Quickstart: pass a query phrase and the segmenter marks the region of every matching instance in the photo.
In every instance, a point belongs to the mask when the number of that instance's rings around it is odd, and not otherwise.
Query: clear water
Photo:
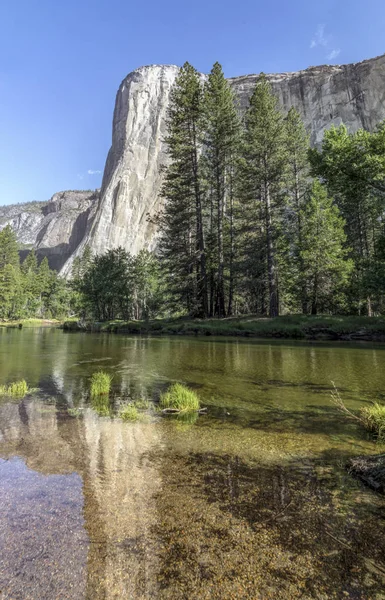
[[[314,599],[347,598],[367,600],[385,598],[385,500],[347,475],[345,467],[348,457],[385,451],[356,425],[340,414],[330,400],[331,380],[336,384],[349,408],[356,409],[369,401],[385,399],[385,346],[257,342],[190,338],[146,338],[96,334],[66,334],[56,329],[0,329],[0,384],[23,377],[38,391],[22,401],[0,399],[0,600],[105,599]],[[101,367],[114,375],[112,401],[115,411],[124,399],[150,398],[156,401],[170,382],[181,381],[197,389],[208,414],[186,420],[150,414],[145,422],[125,423],[116,417],[99,417],[88,400],[89,376]]]

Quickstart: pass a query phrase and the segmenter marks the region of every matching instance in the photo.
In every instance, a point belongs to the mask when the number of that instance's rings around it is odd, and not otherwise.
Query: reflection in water
[[[345,461],[354,454],[377,452],[378,448],[357,426],[341,417],[329,400],[330,379],[334,380],[352,409],[377,396],[385,384],[385,349],[372,347],[253,343],[187,339],[146,339],[107,335],[65,335],[55,330],[0,332],[1,383],[23,376],[42,392],[22,401],[0,403],[0,457],[0,508],[0,598],[38,600],[68,598],[93,600],[110,599],[259,599],[290,600],[294,598],[380,600],[385,584],[385,501],[350,478],[344,470]],[[181,380],[197,388],[209,414],[187,418],[154,418],[151,422],[127,423],[97,415],[89,406],[87,394],[90,375],[101,366],[114,375],[113,385],[119,396],[156,398],[170,381]],[[69,416],[68,407],[79,407],[78,417]]]
[[[84,598],[86,586],[86,566],[88,547],[88,537],[84,529],[82,482],[78,474],[44,476],[28,468],[21,459],[13,458],[8,461],[0,460],[0,550],[0,597],[6,599],[17,599],[30,600],[59,598],[72,598],[75,589],[77,597]]]
[[[54,407],[37,400],[24,400],[18,405],[14,403],[0,406],[0,439],[2,455],[11,457],[16,455],[22,457],[35,477],[37,471],[46,475],[54,473],[78,473],[69,475],[40,477],[40,482],[58,480],[50,501],[59,518],[64,518],[63,526],[57,528],[59,549],[63,543],[60,535],[61,527],[68,527],[68,537],[73,529],[63,513],[62,503],[67,501],[60,496],[60,491],[68,485],[70,494],[72,479],[76,479],[81,511],[83,495],[85,530],[81,527],[84,539],[89,538],[87,578],[87,598],[147,598],[153,594],[156,584],[153,579],[156,568],[156,551],[150,535],[150,527],[155,524],[156,513],[154,495],[161,484],[157,470],[147,457],[148,452],[158,450],[160,442],[158,430],[150,424],[140,423],[129,426],[117,420],[101,419],[90,409],[85,410],[83,419],[68,418]],[[26,477],[15,480],[16,489],[24,486],[28,492],[24,498],[14,496],[10,501],[20,505],[21,514],[28,508],[27,516],[35,519],[36,510],[42,513],[38,515],[40,528],[47,528],[45,507],[32,501],[34,480]],[[39,571],[46,585],[52,573],[44,569],[39,559],[31,557],[28,568]],[[29,585],[23,576],[14,582],[15,589],[21,594]],[[75,530],[67,555],[71,560],[62,572],[62,578],[72,562],[70,547],[79,543]],[[49,585],[44,594],[31,591],[33,599],[52,598]],[[14,536],[13,541],[18,550],[25,544],[23,538]],[[88,549],[83,544],[80,549],[83,553],[83,561],[76,561],[81,570]],[[35,527],[30,535],[39,538],[39,531]],[[76,598],[85,597],[80,585]],[[51,547],[47,547],[46,554],[53,560]],[[10,461],[8,470],[13,474],[14,461]],[[6,551],[7,545],[0,544],[1,552]],[[4,578],[9,567],[6,563],[4,567]],[[11,553],[9,561],[14,560]],[[24,415],[22,422],[20,412]]]

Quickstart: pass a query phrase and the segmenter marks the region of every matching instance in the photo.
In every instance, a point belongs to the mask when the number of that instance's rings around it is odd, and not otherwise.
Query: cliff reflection
[[[156,518],[155,495],[161,485],[157,468],[150,460],[149,453],[158,449],[161,442],[157,428],[145,423],[125,424],[117,420],[99,419],[90,408],[85,409],[83,418],[75,419],[57,411],[56,407],[34,399],[0,406],[0,432],[1,456],[5,458],[20,457],[33,475],[24,478],[18,483],[25,488],[27,495],[38,474],[81,478],[83,488],[78,482],[78,491],[82,500],[77,501],[79,519],[84,517],[84,530],[79,534],[83,543],[77,545],[83,553],[83,560],[74,552],[72,561],[65,560],[66,569],[75,560],[78,569],[87,554],[87,572],[85,590],[76,580],[76,598],[149,598],[156,591],[156,541],[150,532]],[[27,571],[25,566],[15,581],[14,595],[8,597],[52,598],[49,581],[53,571],[48,564],[56,552],[50,545],[47,549],[48,563],[33,556],[28,563],[28,569],[32,564],[40,583],[38,597],[23,576]],[[59,493],[50,495],[51,509],[63,519],[63,497]],[[26,541],[23,537],[11,536],[19,554],[25,551]],[[43,509],[40,518],[41,532],[45,530],[51,520]],[[75,541],[69,546],[59,533],[55,548],[71,549]],[[28,514],[36,518],[36,501],[29,498]],[[1,568],[9,573],[18,567],[14,564],[2,563]],[[44,537],[36,530],[34,534],[38,544]],[[18,506],[20,499],[15,495],[12,501]],[[63,577],[64,562],[58,569]],[[0,582],[6,576],[0,571]],[[50,477],[43,478],[39,480],[49,481]]]

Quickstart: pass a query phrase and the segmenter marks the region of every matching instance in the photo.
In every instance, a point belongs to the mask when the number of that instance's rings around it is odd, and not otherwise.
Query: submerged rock
[[[378,454],[380,455],[360,456],[350,459],[347,465],[348,471],[355,477],[377,492],[385,494],[385,454]]]

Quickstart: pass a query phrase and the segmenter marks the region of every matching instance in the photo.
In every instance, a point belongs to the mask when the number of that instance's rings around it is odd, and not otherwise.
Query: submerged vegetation
[[[119,413],[119,417],[124,421],[135,421],[139,420],[140,415],[138,411],[137,407],[132,404],[128,404],[121,408],[121,409]]]
[[[164,393],[161,395],[160,402],[160,407],[163,409],[173,409],[177,411],[198,411],[200,408],[199,396],[192,390],[185,386],[179,383],[175,383]]]
[[[333,390],[331,393],[331,397],[333,402],[338,408],[342,412],[352,419],[360,423],[368,431],[374,435],[377,441],[381,442],[385,441],[385,405],[382,405],[376,402],[370,406],[361,408],[358,414],[354,413],[347,408],[337,388],[333,382]]]
[[[377,439],[381,442],[385,441],[385,406],[375,402],[372,406],[362,408],[360,414],[362,421],[367,429],[375,435]]]
[[[91,397],[95,397],[109,394],[112,380],[112,376],[104,371],[100,370],[93,374],[91,380]]]
[[[95,395],[91,397],[91,406],[99,416],[111,416],[111,406],[110,401],[108,395]]]
[[[30,392],[27,384],[24,379],[19,381],[11,383],[8,385],[0,385],[0,397],[3,396],[18,398],[23,398],[26,394]]]

